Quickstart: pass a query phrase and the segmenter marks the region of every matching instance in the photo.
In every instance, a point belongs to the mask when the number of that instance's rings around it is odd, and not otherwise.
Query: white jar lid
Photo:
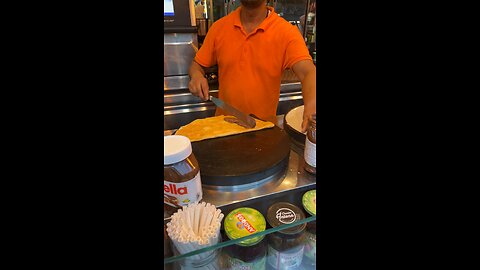
[[[164,165],[168,165],[176,163],[181,161],[187,158],[192,152],[191,142],[187,137],[179,135],[171,135],[169,136],[164,136]]]

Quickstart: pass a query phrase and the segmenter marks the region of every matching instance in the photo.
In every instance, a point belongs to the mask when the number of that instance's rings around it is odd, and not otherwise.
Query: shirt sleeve
[[[215,38],[217,35],[217,28],[214,23],[209,30],[205,38],[202,46],[201,46],[194,59],[197,63],[204,67],[209,67],[213,66],[217,64],[216,52],[215,47]]]
[[[291,26],[288,32],[288,40],[285,55],[285,60],[283,66],[284,69],[289,69],[298,62],[304,60],[313,60],[309,53],[308,49],[302,36],[299,30],[295,26]]]

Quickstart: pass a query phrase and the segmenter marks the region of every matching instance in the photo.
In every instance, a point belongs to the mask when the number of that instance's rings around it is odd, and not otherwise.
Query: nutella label
[[[306,138],[305,147],[304,156],[306,163],[310,165],[311,166],[316,168],[316,144],[312,143],[308,138]]]
[[[298,269],[302,262],[303,257],[304,247],[299,248],[296,250],[292,250],[281,252],[278,251],[269,245],[268,248],[268,256],[267,260],[269,265],[276,269],[283,270]]]
[[[164,181],[164,203],[176,207],[180,207],[188,205],[192,203],[199,202],[202,198],[202,191],[200,171],[194,178],[188,181],[180,183],[176,183],[167,181]]]

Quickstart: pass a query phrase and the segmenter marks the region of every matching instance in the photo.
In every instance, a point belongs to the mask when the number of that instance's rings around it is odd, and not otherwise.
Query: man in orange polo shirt
[[[208,100],[209,94],[208,85],[203,68],[218,65],[219,79],[219,98],[247,114],[253,114],[262,119],[272,121],[276,121],[276,111],[279,100],[280,92],[281,77],[284,70],[290,68],[301,81],[304,106],[304,116],[302,130],[306,130],[309,115],[316,113],[316,69],[303,39],[298,29],[276,14],[273,8],[266,6],[266,0],[241,0],[241,6],[233,12],[215,22],[209,30],[202,47],[198,51],[190,68],[189,73],[191,79],[189,85],[190,92],[204,100]],[[217,109],[216,115],[224,113]]]

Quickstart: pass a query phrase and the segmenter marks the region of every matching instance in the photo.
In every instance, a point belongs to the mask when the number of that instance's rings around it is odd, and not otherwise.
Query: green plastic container
[[[232,211],[225,217],[224,222],[224,228],[227,236],[232,240],[247,236],[259,232],[266,230],[266,221],[264,217],[258,210],[252,208],[244,207],[242,208],[238,208]],[[260,242],[265,236],[259,236],[246,240],[242,241],[237,245],[244,246],[249,246],[254,245]]]
[[[304,208],[308,213],[312,215],[316,215],[316,190],[310,190],[303,195],[302,199],[302,203]]]

